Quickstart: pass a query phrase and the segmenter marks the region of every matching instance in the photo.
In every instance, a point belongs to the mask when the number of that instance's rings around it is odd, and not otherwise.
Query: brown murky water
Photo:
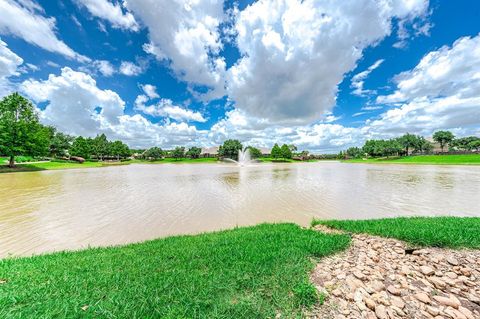
[[[77,249],[89,246],[102,246],[134,242],[175,234],[197,233],[265,222],[290,221],[306,225],[314,218],[374,218],[405,215],[443,215],[480,216],[480,167],[450,166],[373,165],[322,162],[291,164],[262,164],[241,168],[228,164],[131,165],[105,168],[6,174],[0,174],[0,256],[33,254],[57,250]]]

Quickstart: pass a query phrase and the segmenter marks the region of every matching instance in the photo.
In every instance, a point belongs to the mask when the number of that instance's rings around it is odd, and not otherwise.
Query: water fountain
[[[255,161],[252,161],[249,148],[245,148],[244,150],[240,150],[238,156],[238,161],[229,158],[225,158],[222,160],[229,162],[235,163],[240,166],[245,166],[254,162]]]

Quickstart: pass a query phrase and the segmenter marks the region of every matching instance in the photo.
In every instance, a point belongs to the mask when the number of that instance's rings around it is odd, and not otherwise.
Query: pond
[[[60,250],[123,244],[177,234],[189,234],[268,222],[290,221],[307,226],[313,218],[336,219],[355,219],[418,215],[426,216],[437,215],[480,216],[480,166],[466,166],[376,165],[332,162],[288,164],[259,164],[243,167],[232,164],[187,164],[133,165],[88,169],[0,174],[0,256],[27,255]]]

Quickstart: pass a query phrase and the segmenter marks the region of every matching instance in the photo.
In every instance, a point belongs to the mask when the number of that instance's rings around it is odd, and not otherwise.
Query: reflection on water
[[[373,218],[403,215],[479,215],[480,167],[440,166],[372,165],[320,162],[322,163],[265,164],[243,167],[228,164],[162,165],[137,165],[92,169],[5,174],[0,174],[0,255],[26,255],[54,250],[75,249],[89,246],[110,245],[139,241],[174,234],[196,233],[264,222],[287,221],[308,225],[312,218]]]

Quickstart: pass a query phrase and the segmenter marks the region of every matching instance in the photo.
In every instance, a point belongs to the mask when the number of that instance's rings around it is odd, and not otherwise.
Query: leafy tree
[[[36,113],[32,103],[16,92],[0,100],[0,151],[9,157],[9,166],[14,168],[14,162],[15,156],[22,155],[44,155],[48,152],[49,132],[44,126],[40,124]]]
[[[71,147],[74,140],[74,137],[71,136],[58,131],[53,127],[49,127],[51,137],[49,149],[50,156],[57,157],[66,156]]]
[[[347,149],[345,153],[346,153],[349,158],[361,158],[363,156],[363,152],[361,148],[355,147],[351,147]]]
[[[474,149],[471,145],[471,143],[477,140],[480,140],[480,138],[479,138],[475,136],[468,136],[470,137],[457,138],[459,139],[455,138],[451,143],[451,147],[453,147],[462,150],[470,150]]]
[[[423,137],[420,136],[418,140],[418,144],[415,147],[415,152],[426,153],[431,153],[433,149],[433,147],[432,143],[427,140]]]
[[[235,140],[229,139],[224,142],[224,144],[219,147],[219,155],[223,157],[232,158],[230,159],[238,160],[238,157],[239,151],[243,149],[243,147],[239,140]]]
[[[186,155],[190,157],[196,159],[194,158],[199,158],[201,153],[201,148],[197,147],[192,147],[187,151]]]
[[[171,156],[177,160],[185,157],[185,148],[183,147],[176,147],[173,151]]]
[[[433,140],[439,143],[443,152],[444,152],[444,148],[445,146],[453,141],[455,137],[450,131],[438,131],[433,134]]]
[[[121,141],[117,140],[108,144],[108,155],[111,156],[116,157],[118,161],[121,158],[125,158],[131,155],[131,153],[129,147]]]
[[[295,144],[292,144],[288,145],[288,146],[292,153],[297,151],[297,146],[293,145]]]
[[[290,148],[287,144],[283,144],[281,148],[281,157],[285,159],[291,159],[292,157],[292,152]]]
[[[158,147],[153,147],[149,149],[144,153],[144,154],[146,158],[150,158],[154,160],[157,160],[163,157],[164,155],[164,153],[162,149]]]
[[[418,146],[419,141],[419,137],[416,135],[408,133],[407,133],[399,138],[398,137],[398,141],[400,144],[405,150],[405,154],[408,155],[409,155],[409,150],[412,149],[413,149]]]
[[[100,134],[102,135],[97,135],[93,140],[93,153],[97,159],[103,160],[104,156],[108,155],[108,147],[109,147],[108,143],[109,143],[105,134]]]
[[[73,142],[72,146],[69,151],[70,155],[80,157],[87,159],[91,158],[92,151],[93,141],[92,139],[86,138],[79,136]]]
[[[271,157],[275,159],[281,158],[282,156],[282,151],[280,147],[279,147],[277,143],[276,142],[271,151]]]
[[[247,147],[247,148],[249,151],[251,158],[254,159],[262,157],[262,153],[261,153],[260,149],[250,146]]]
[[[478,140],[474,140],[469,143],[469,145],[470,149],[474,149],[478,151],[480,151],[480,138],[476,139]]]

